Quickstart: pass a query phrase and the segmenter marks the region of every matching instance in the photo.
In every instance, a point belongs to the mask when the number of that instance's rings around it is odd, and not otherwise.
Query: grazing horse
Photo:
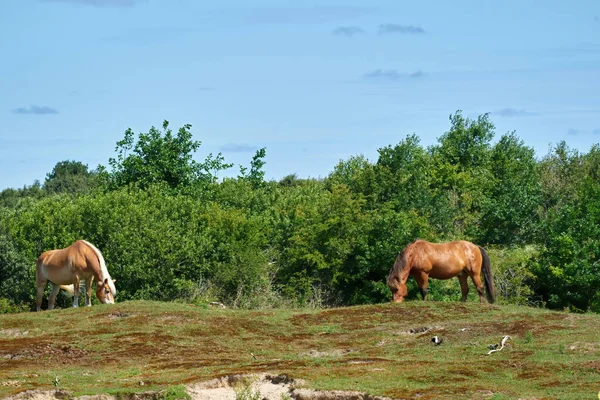
[[[83,240],[79,240],[66,248],[46,251],[39,256],[36,265],[36,285],[37,289],[36,310],[40,312],[43,294],[48,282],[52,282],[52,289],[48,301],[48,310],[53,309],[56,297],[61,287],[73,294],[74,298],[73,307],[78,307],[80,281],[86,281],[86,306],[91,306],[91,289],[93,280],[96,279],[96,295],[100,302],[106,304],[114,304],[114,298],[116,291],[114,283],[106,267],[104,258],[99,250],[89,242]]]
[[[429,277],[437,279],[449,279],[457,276],[459,280],[462,294],[461,302],[466,300],[469,289],[467,280],[470,276],[477,289],[481,303],[485,302],[484,297],[484,285],[482,281],[482,274],[489,303],[494,303],[495,299],[493,281],[489,256],[484,249],[468,241],[456,241],[438,244],[420,240],[416,240],[405,248],[398,256],[387,278],[387,284],[391,291],[393,302],[402,302],[407,294],[406,283],[410,275],[414,276],[424,301],[426,300]]]

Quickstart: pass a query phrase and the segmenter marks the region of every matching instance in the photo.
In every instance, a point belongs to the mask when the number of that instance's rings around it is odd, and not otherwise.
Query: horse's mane
[[[400,274],[406,266],[408,260],[411,258],[413,251],[414,244],[423,240],[417,239],[410,243],[401,251],[397,257],[395,262],[388,275],[388,283],[393,277],[398,276],[398,278]]]
[[[102,274],[104,279],[108,279],[108,283],[112,294],[114,297],[116,294],[116,288],[108,271],[106,266],[105,261],[99,249],[97,249],[94,245],[87,241],[83,240],[82,240],[85,244],[89,246],[96,254],[99,260],[100,265]]]

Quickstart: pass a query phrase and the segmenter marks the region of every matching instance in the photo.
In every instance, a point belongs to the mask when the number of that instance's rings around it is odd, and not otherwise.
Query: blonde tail
[[[68,293],[69,296],[73,297],[74,295],[74,285],[72,284],[68,285],[60,285],[60,288],[64,290]]]

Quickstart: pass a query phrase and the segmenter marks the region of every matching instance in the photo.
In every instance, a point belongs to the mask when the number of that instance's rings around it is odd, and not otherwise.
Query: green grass
[[[73,391],[75,395],[105,393],[118,394],[157,390],[172,399],[185,397],[184,385],[225,375],[267,372],[304,380],[307,387],[326,390],[353,390],[390,397],[511,399],[522,398],[550,398],[571,399],[594,398],[600,389],[600,316],[593,314],[572,314],[524,307],[419,301],[321,310],[282,310],[252,311],[214,309],[177,303],[137,301],[108,305],[0,316],[0,383],[0,398],[29,389],[51,390],[56,387]],[[505,349],[487,356],[488,344],[499,343],[505,334],[512,337]],[[410,334],[407,330],[426,326],[438,329],[424,334]],[[435,334],[445,339],[441,346],[433,346],[429,340]]]

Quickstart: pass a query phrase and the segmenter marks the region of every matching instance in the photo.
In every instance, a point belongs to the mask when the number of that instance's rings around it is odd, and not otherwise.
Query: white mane
[[[113,297],[116,295],[116,288],[108,271],[106,266],[105,261],[99,249],[98,249],[92,244],[87,241],[83,240],[83,242],[92,248],[97,255],[100,262],[101,271],[102,273],[103,279],[108,279],[108,283]]]

